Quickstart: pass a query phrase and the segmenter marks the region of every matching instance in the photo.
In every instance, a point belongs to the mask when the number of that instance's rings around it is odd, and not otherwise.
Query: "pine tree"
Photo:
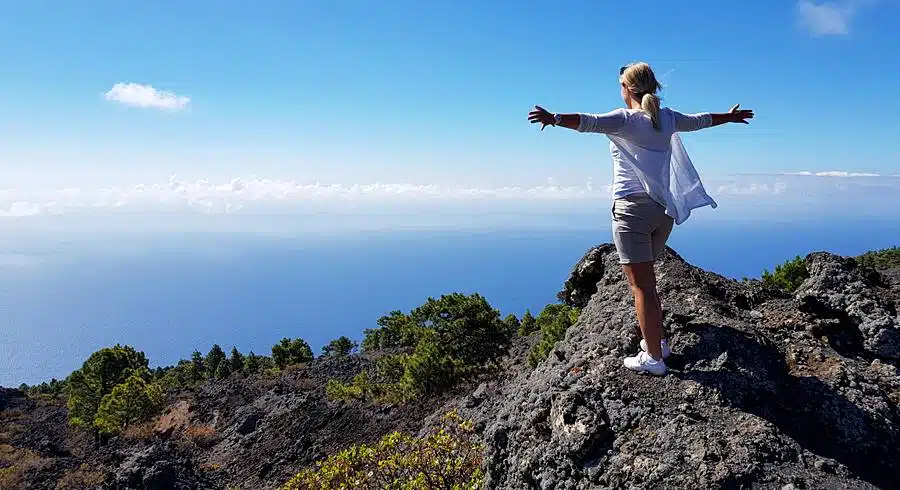
[[[206,369],[207,377],[212,378],[216,376],[220,363],[226,360],[226,355],[222,349],[218,344],[214,344],[204,360],[204,362]]]
[[[148,371],[134,371],[123,383],[119,384],[108,394],[103,397],[93,423],[94,427],[104,434],[114,434],[131,424],[142,422],[147,420],[163,406],[163,393],[157,384],[146,382],[150,375]]]
[[[312,351],[307,342],[300,338],[295,339],[283,338],[280,342],[272,347],[272,353],[275,364],[282,370],[287,366],[293,364],[299,364],[311,362],[313,359]]]
[[[83,363],[82,367],[71,374],[64,383],[68,397],[67,402],[69,422],[75,426],[92,427],[95,416],[103,398],[137,371],[146,371],[148,367],[148,362],[143,352],[139,352],[129,346],[117,345],[113,347],[101,349],[94,353]]]
[[[521,320],[518,332],[520,336],[527,336],[539,330],[539,327],[534,316],[531,314],[530,310],[526,310]]]
[[[228,377],[231,373],[230,364],[227,362],[219,362],[215,375],[216,379],[224,379]]]
[[[261,366],[259,359],[260,356],[258,356],[251,350],[246,357],[244,363],[244,371],[249,374],[255,373],[260,370]]]
[[[358,344],[345,336],[342,336],[337,339],[333,340],[328,344],[322,348],[322,354],[326,356],[345,356],[350,354],[353,350],[357,348]]]
[[[234,373],[242,372],[244,369],[245,358],[234,346],[231,352],[231,356],[229,360],[230,366],[230,371]]]

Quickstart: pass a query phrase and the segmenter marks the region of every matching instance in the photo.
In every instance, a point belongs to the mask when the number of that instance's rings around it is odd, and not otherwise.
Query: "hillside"
[[[856,260],[819,252],[801,259],[805,279],[793,293],[757,281],[733,281],[690,265],[670,249],[657,267],[666,325],[674,351],[666,378],[650,378],[622,370],[621,356],[637,349],[638,336],[631,297],[610,244],[593,248],[577,263],[559,296],[562,303],[581,311],[576,321],[533,370],[528,355],[543,333],[513,337],[508,356],[493,368],[473,371],[446,390],[404,402],[341,401],[328,398],[328,379],[350,383],[360,371],[373,369],[389,350],[369,349],[362,354],[319,357],[308,363],[245,375],[232,374],[168,392],[161,414],[103,441],[69,425],[63,397],[29,396],[17,389],[0,390],[0,488],[243,488],[278,488],[300,470],[355,443],[374,443],[394,430],[422,435],[451,409],[472,422],[483,444],[486,488],[891,488],[900,469],[900,337],[898,264],[889,260]]]

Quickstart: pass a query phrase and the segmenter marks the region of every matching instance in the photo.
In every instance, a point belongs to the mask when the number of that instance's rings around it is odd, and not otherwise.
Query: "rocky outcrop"
[[[494,413],[484,414],[488,487],[514,489],[673,488],[891,488],[900,472],[900,379],[896,364],[897,306],[879,299],[882,286],[851,261],[826,253],[810,254],[806,264],[811,276],[793,296],[764,288],[758,281],[737,282],[693,267],[669,249],[656,267],[665,314],[665,326],[674,349],[667,376],[657,379],[623,370],[621,357],[638,349],[639,336],[631,296],[610,244],[590,250],[574,269],[559,298],[583,309],[579,320],[538,368],[506,384]]]

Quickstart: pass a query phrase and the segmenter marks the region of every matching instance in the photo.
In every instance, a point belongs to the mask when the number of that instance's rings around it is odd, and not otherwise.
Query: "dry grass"
[[[145,423],[130,425],[123,430],[122,436],[124,439],[133,440],[144,440],[151,439],[154,435],[155,422],[146,422]]]
[[[212,445],[215,441],[217,435],[215,429],[208,425],[191,425],[184,430],[183,435],[189,440],[198,446],[205,447]]]
[[[27,416],[21,409],[12,409],[0,411],[0,444],[7,444],[12,440],[24,433],[25,429],[25,424],[20,423]]]
[[[219,471],[221,468],[221,464],[217,463],[204,463],[199,466],[199,468],[203,471],[208,472]]]
[[[27,471],[41,467],[46,460],[33,451],[26,449],[16,447],[6,444],[0,444],[0,489],[10,489],[23,487],[25,483],[24,478]]]
[[[67,471],[58,481],[55,488],[58,490],[75,490],[87,488],[94,488],[101,485],[105,482],[105,476],[102,471],[94,470],[83,463],[79,468]]]

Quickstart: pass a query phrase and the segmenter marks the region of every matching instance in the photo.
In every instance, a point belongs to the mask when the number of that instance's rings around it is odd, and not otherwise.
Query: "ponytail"
[[[654,130],[660,131],[660,99],[656,94],[662,87],[658,82],[651,68],[647,63],[641,62],[630,64],[621,71],[620,78],[621,83],[640,101],[642,111],[650,116]]]
[[[655,130],[660,131],[660,118],[659,120],[660,102],[659,98],[656,94],[648,93],[644,93],[641,99],[641,109],[650,116],[652,124]]]

